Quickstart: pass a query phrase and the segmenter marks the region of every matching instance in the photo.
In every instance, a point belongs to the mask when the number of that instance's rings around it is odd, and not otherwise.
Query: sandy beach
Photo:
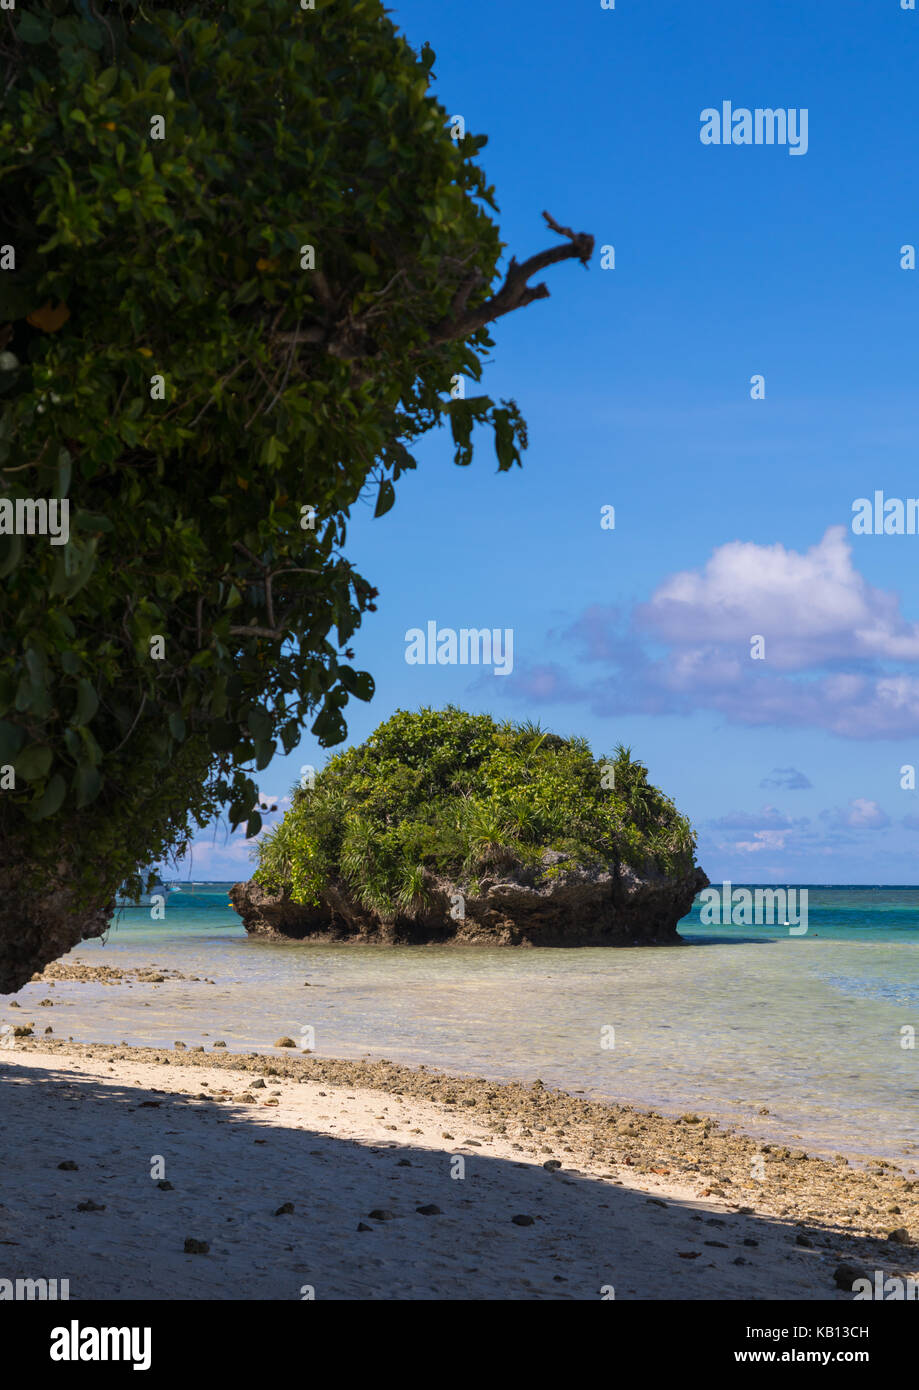
[[[841,1263],[908,1276],[919,1265],[919,1180],[891,1166],[854,1167],[763,1144],[694,1115],[673,1119],[627,1107],[601,1105],[536,1085],[504,1085],[387,1063],[338,1061],[277,1049],[277,1056],[68,1043],[24,1036],[0,1055],[2,1202],[0,1206],[0,1278],[67,1278],[71,1298],[348,1299],[853,1299],[834,1277]]]

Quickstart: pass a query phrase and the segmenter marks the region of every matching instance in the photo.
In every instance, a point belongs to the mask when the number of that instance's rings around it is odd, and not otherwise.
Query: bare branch
[[[249,636],[262,637],[267,639],[281,641],[285,640],[290,634],[283,630],[258,626],[248,626],[244,627],[232,627],[228,630],[231,636]]]
[[[323,344],[330,335],[330,331],[327,327],[316,326],[289,332],[278,332],[273,335],[276,342],[286,345],[291,344],[295,346],[303,344]]]
[[[264,573],[269,569],[268,564],[258,559],[248,547],[243,543],[239,541],[233,541],[234,547],[242,553],[258,568]]]
[[[542,214],[551,230],[568,238],[570,244],[557,246],[529,258],[520,264],[512,257],[503,286],[495,295],[473,310],[466,310],[465,305],[477,284],[473,276],[463,283],[454,299],[451,313],[431,329],[430,346],[445,342],[468,337],[495,319],[535,301],[549,296],[548,287],[543,283],[533,286],[528,285],[530,277],[550,265],[569,259],[577,259],[586,265],[593,253],[594,237],[586,233],[576,233],[558,223],[546,211]]]
[[[112,756],[121,750],[127,742],[134,730],[144,710],[147,700],[147,696],[145,693],[142,698],[140,706],[128,731],[124,738],[113,752]]]

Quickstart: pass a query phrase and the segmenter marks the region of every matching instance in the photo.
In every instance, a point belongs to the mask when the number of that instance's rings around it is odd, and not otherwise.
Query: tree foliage
[[[451,138],[447,112],[429,92],[432,52],[413,53],[376,0],[320,0],[308,11],[287,0],[178,0],[165,7],[136,0],[37,0],[0,15],[0,181],[0,502],[65,497],[70,503],[70,543],[0,531],[0,766],[15,768],[15,784],[0,794],[0,856],[49,870],[66,858],[87,882],[133,880],[135,867],[187,842],[189,817],[202,823],[228,801],[231,821],[259,830],[252,773],[297,745],[305,720],[324,747],[342,741],[348,700],[372,697],[372,677],[353,668],[348,642],[377,593],[344,555],[350,511],[361,498],[387,512],[418,438],[441,424],[451,427],[457,463],[470,463],[475,426],[491,430],[501,471],[519,464],[526,428],[514,402],[450,395],[455,381],[479,382],[492,319],[549,292],[527,277],[555,260],[589,258],[592,239],[547,221],[566,242],[509,269],[503,287],[491,293],[502,251],[492,192],[475,160],[485,137]]]
[[[620,746],[614,759],[594,758],[585,739],[560,737],[531,724],[503,723],[450,706],[442,711],[396,712],[362,745],[332,756],[312,787],[296,787],[291,811],[259,841],[256,881],[273,893],[286,889],[295,902],[317,904],[327,886],[341,882],[367,907],[385,914],[423,902],[429,875],[472,884],[482,875],[541,863],[545,849],[556,850],[567,864],[607,866],[616,860],[683,874],[693,868],[695,839],[691,826],[666,795],[647,782],[647,769]],[[558,862],[544,872],[559,873]]]

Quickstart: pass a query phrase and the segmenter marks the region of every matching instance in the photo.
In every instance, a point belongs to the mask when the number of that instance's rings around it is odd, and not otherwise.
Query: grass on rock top
[[[689,823],[665,794],[647,782],[647,769],[620,744],[612,758],[594,758],[586,739],[560,737],[529,721],[517,724],[448,707],[443,710],[398,711],[361,745],[332,756],[311,787],[295,786],[291,811],[259,842],[255,881],[272,893],[287,890],[295,903],[318,904],[329,883],[344,883],[363,906],[384,916],[424,910],[435,878],[448,879],[476,893],[481,876],[532,868],[545,879],[578,865],[604,867],[616,862],[686,874],[694,864],[695,836]]]

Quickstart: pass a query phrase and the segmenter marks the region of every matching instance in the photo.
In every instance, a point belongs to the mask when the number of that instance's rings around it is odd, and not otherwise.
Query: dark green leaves
[[[51,817],[61,808],[67,791],[67,785],[62,775],[56,773],[50,780],[38,800],[26,807],[26,816],[33,821],[43,820]]]
[[[22,535],[0,535],[0,578],[4,578],[13,572],[22,559],[24,548],[24,544]]]
[[[270,714],[262,708],[257,708],[250,711],[247,718],[247,725],[250,731],[256,739],[266,739],[270,736],[273,726],[273,722]]]
[[[468,276],[479,278],[470,305],[488,295],[503,250],[498,230],[482,206],[489,186],[467,155],[482,143],[471,134],[459,149],[429,88],[431,53],[418,60],[372,0],[302,12],[292,0],[248,0],[181,7],[82,0],[16,5],[8,57],[15,69],[0,123],[2,205],[16,210],[16,269],[0,273],[0,326],[64,304],[69,312],[33,322],[0,401],[0,469],[19,486],[71,501],[69,544],[52,546],[46,536],[0,536],[0,754],[24,769],[0,805],[35,816],[28,857],[53,863],[76,828],[93,851],[86,875],[123,875],[181,842],[188,816],[210,818],[219,799],[254,834],[255,787],[241,775],[295,749],[305,726],[329,749],[347,737],[346,702],[373,698],[372,676],[339,662],[377,591],[348,564],[346,524],[357,502],[369,496],[380,518],[394,506],[398,478],[414,466],[414,445],[449,416],[462,462],[469,462],[474,425],[494,430],[501,468],[513,462],[521,430],[486,397],[453,403],[450,382],[479,380],[488,337],[431,343],[431,326],[443,320]],[[150,140],[153,112],[165,113],[167,140]],[[315,527],[300,526],[306,505],[315,506]]]
[[[386,478],[380,481],[374,515],[376,517],[382,516],[391,509],[395,501],[395,491],[392,482]]]
[[[73,782],[77,808],[82,809],[95,800],[99,793],[102,784],[100,772],[89,762],[79,763]]]
[[[330,747],[342,741],[347,736],[347,727],[339,709],[329,706],[325,706],[313,724],[311,731],[317,739],[321,747]]]
[[[53,754],[50,746],[36,743],[32,743],[20,752],[13,763],[17,779],[21,778],[26,781],[35,781],[46,777],[51,767]]]
[[[80,510],[74,516],[74,529],[90,532],[112,532],[115,528],[115,520],[103,514]]]
[[[78,682],[76,706],[70,722],[73,726],[78,727],[89,723],[97,712],[99,702],[97,693],[89,680],[83,678]]]
[[[0,765],[10,765],[25,740],[25,734],[22,728],[5,720],[0,720]]]
[[[46,20],[40,18],[30,10],[24,9],[20,15],[16,27],[17,36],[24,42],[28,44],[42,44],[48,41],[50,34],[50,28]]]
[[[363,701],[368,701],[372,699],[375,688],[372,676],[366,671],[356,672],[349,666],[338,666],[338,676],[342,685],[347,691]]]
[[[96,547],[98,543],[95,538],[88,541],[77,542],[72,538],[67,545],[57,548],[53,575],[49,591],[52,595],[67,599],[75,597],[91,577],[95,564]]]

